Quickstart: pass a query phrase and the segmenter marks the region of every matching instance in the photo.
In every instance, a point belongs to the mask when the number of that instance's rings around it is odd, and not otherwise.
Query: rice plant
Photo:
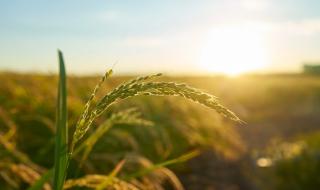
[[[197,89],[184,84],[172,82],[155,82],[154,80],[161,76],[161,74],[150,75],[136,78],[123,83],[107,93],[100,100],[95,100],[97,92],[106,80],[112,75],[113,71],[109,69],[96,86],[84,107],[84,109],[75,127],[71,143],[68,142],[67,107],[67,101],[66,74],[62,52],[58,51],[59,65],[59,80],[57,101],[55,147],[55,156],[53,168],[47,171],[42,177],[38,176],[34,179],[34,184],[28,189],[32,190],[41,189],[44,185],[48,185],[47,181],[53,176],[53,189],[58,190],[71,188],[74,186],[80,186],[92,188],[103,189],[107,188],[114,189],[121,189],[122,185],[129,189],[142,189],[147,180],[156,189],[157,183],[149,178],[145,178],[144,185],[136,179],[147,175],[152,172],[158,173],[155,178],[158,182],[161,178],[169,178],[175,189],[184,189],[179,181],[171,171],[166,169],[165,166],[185,161],[197,155],[198,151],[188,153],[177,158],[156,164],[143,157],[131,157],[135,162],[139,160],[143,163],[144,169],[136,171],[120,178],[116,176],[126,163],[130,163],[130,157],[118,163],[114,170],[108,175],[91,174],[77,179],[67,179],[68,167],[71,160],[77,160],[80,167],[84,163],[96,142],[100,138],[113,126],[118,123],[133,124],[152,126],[152,122],[142,119],[140,115],[136,110],[132,109],[113,113],[106,121],[96,128],[92,128],[94,121],[114,104],[122,100],[137,96],[177,96],[185,98],[214,110],[229,119],[242,123],[242,121],[231,111],[222,105],[216,97]],[[90,129],[93,131],[87,138],[86,135]]]

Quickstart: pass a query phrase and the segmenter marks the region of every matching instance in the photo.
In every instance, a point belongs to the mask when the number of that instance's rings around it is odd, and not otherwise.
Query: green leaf
[[[66,81],[66,75],[63,57],[62,52],[58,50],[59,64],[59,75],[58,98],[57,102],[56,125],[55,149],[54,177],[53,184],[54,190],[62,190],[64,182],[66,177],[68,164],[68,138],[67,115],[67,101],[66,96],[67,98]]]

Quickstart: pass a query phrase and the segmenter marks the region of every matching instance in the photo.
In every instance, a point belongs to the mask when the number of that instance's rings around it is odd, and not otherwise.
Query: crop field
[[[222,116],[215,111],[197,103],[180,97],[158,96],[138,96],[122,100],[110,106],[101,116],[97,118],[79,141],[78,145],[74,150],[64,185],[65,189],[200,189],[225,189],[229,190],[244,189],[316,189],[320,184],[320,164],[319,160],[320,148],[320,77],[295,74],[279,74],[277,75],[250,75],[231,78],[219,76],[183,77],[164,76],[154,80],[157,81],[184,83],[218,97],[219,102],[235,113],[244,123],[237,122]],[[12,73],[0,73],[0,189],[22,189],[35,188],[36,182],[47,190],[52,189],[52,171],[55,161],[56,118],[58,75],[48,75]],[[100,76],[67,76],[67,105],[69,145],[76,130],[77,123],[94,88],[99,81]],[[118,85],[135,77],[115,75],[108,78],[101,85],[96,98],[91,101],[95,103]]]
[[[320,0],[288,1],[263,0],[147,1],[113,1],[91,0],[45,1],[41,0],[23,1],[16,0],[0,1],[0,190],[320,190]]]

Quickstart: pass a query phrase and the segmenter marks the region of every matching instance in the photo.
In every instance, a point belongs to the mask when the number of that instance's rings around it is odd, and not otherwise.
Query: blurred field
[[[320,77],[303,75],[251,75],[233,78],[221,77],[167,77],[163,80],[177,81],[187,83],[219,97],[222,103],[239,115],[247,124],[242,126],[224,119],[213,111],[177,97],[139,97],[123,101],[102,117],[107,118],[112,110],[121,110],[125,108],[135,107],[142,113],[142,117],[153,122],[154,127],[120,125],[112,128],[96,145],[80,173],[107,173],[111,171],[115,164],[127,155],[142,155],[153,163],[160,163],[169,159],[175,158],[191,150],[198,149],[202,151],[201,155],[183,164],[169,166],[180,178],[186,189],[316,189],[320,184],[320,134],[320,109]],[[11,152],[4,148],[6,144],[1,140],[0,151],[0,164],[21,162],[15,155],[15,151],[22,152],[31,161],[44,168],[50,168],[53,164],[53,146],[55,109],[57,78],[53,76],[7,73],[0,73],[0,133],[14,147]],[[68,80],[69,125],[72,132],[85,103],[98,80],[98,77],[80,77],[72,76]],[[107,83],[99,95],[101,96],[108,90],[123,81],[128,77],[113,77]],[[5,173],[0,171],[0,186],[7,190],[12,188],[6,178]],[[17,179],[20,188],[25,189],[27,185]],[[124,170],[122,176],[131,171],[129,167]],[[76,176],[78,172],[72,172],[69,176]]]

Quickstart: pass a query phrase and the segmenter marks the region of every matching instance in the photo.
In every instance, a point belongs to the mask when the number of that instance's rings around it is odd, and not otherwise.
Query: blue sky
[[[56,51],[58,47],[64,52],[68,71],[72,73],[81,74],[101,73],[116,62],[116,73],[145,73],[156,72],[177,73],[181,74],[205,72],[209,70],[213,72],[223,57],[219,60],[215,60],[215,53],[220,53],[218,48],[208,44],[209,39],[217,39],[217,33],[212,32],[216,27],[241,29],[248,23],[255,28],[263,29],[264,47],[268,54],[268,63],[257,70],[268,72],[297,71],[303,61],[320,61],[320,0],[310,0],[215,0],[164,0],[160,1],[142,0],[113,1],[109,0],[66,0],[62,1],[36,0],[12,0],[8,1],[0,1],[0,70],[8,70],[46,72],[57,72]],[[203,52],[206,52],[206,64],[201,63]],[[238,64],[245,64],[247,57],[242,57]],[[252,51],[256,46],[243,46]],[[231,57],[237,49],[232,49],[229,53]],[[216,40],[210,40],[213,45]],[[228,35],[221,38],[229,38]],[[236,43],[237,47],[242,46]]]

